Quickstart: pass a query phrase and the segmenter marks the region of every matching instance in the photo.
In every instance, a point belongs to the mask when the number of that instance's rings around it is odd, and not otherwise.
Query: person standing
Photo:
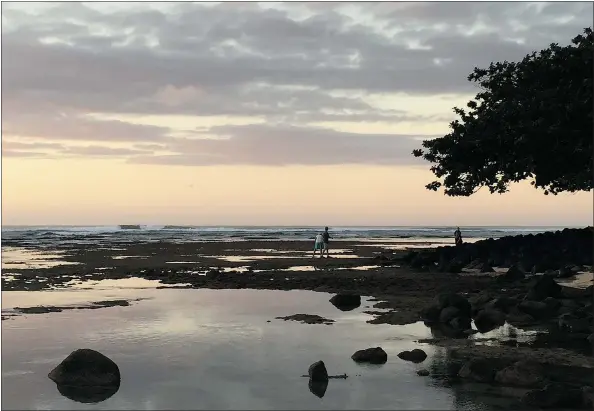
[[[322,258],[324,254],[324,250],[326,253],[326,257],[329,258],[329,239],[330,241],[329,228],[327,227],[325,227],[325,229],[322,235],[323,239],[323,245]]]
[[[324,242],[323,240],[323,236],[320,232],[316,237],[315,239],[313,255],[312,257],[316,258],[315,257],[316,251],[320,250],[320,258],[324,257],[323,256],[323,246]]]
[[[463,241],[462,239],[462,235],[459,227],[458,226],[454,233],[455,243],[456,246],[458,246],[462,245]]]

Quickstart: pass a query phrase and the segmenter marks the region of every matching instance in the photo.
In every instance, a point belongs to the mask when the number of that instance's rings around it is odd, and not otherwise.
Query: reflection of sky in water
[[[311,253],[307,254],[308,253],[300,255],[258,255],[242,256],[238,255],[232,256],[215,255],[207,256],[201,256],[208,258],[215,258],[226,261],[231,262],[248,262],[260,260],[277,259],[285,259],[308,258],[312,258]],[[352,259],[363,258],[356,255],[342,254],[337,255],[333,258],[340,259]],[[330,255],[332,255],[332,251],[330,251]]]
[[[49,268],[61,265],[70,265],[77,264],[79,263],[62,261],[63,255],[58,253],[52,252],[52,253],[35,250],[35,251],[17,247],[2,247],[2,252],[1,265],[2,269],[32,269]]]
[[[14,292],[13,303],[23,306],[53,299],[72,300],[67,293],[89,298],[94,301],[116,297],[153,298],[135,303],[131,306],[24,316],[3,322],[3,404],[4,408],[39,409],[368,409],[453,409],[455,400],[451,390],[441,386],[433,379],[417,377],[416,370],[429,364],[417,365],[399,360],[396,355],[400,351],[417,347],[413,340],[429,336],[428,330],[419,324],[400,327],[366,324],[362,308],[349,312],[340,312],[328,302],[329,294],[295,291],[229,290],[128,290],[41,292]],[[48,372],[74,349],[84,347],[93,348],[109,356],[119,365],[122,376],[121,388],[112,398],[95,405],[78,404],[62,397],[47,376]],[[331,374],[348,373],[348,380],[331,380],[325,398],[319,399],[309,392],[306,379],[301,377],[311,363],[321,358]],[[380,367],[366,367],[355,364],[350,357],[355,350],[381,345],[389,355],[388,363]],[[336,320],[334,326],[308,325],[273,319],[300,312],[315,314]],[[437,349],[424,347],[431,357]],[[465,409],[482,409],[474,404]]]
[[[248,251],[255,252],[271,253],[276,254],[292,254],[294,253],[303,254],[303,251],[291,250],[280,250],[269,248],[264,248],[262,249],[251,249]],[[335,249],[331,248],[332,253],[336,253],[340,254],[345,253],[350,253],[353,251],[349,249]],[[225,250],[228,251],[238,251],[236,250]]]

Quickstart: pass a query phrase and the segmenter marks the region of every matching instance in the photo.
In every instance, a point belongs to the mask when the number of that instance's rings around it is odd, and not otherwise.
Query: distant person
[[[329,258],[329,244],[330,236],[328,230],[330,229],[327,227],[325,227],[325,229],[322,235],[323,241],[323,245],[322,258],[325,250],[326,253],[326,257]]]
[[[316,251],[320,250],[320,258],[322,258],[323,254],[323,250],[324,244],[323,235],[320,233],[316,235],[314,246],[313,257],[315,257]]]
[[[456,246],[458,246],[462,245],[463,241],[462,239],[462,235],[459,227],[458,226],[454,233],[455,243]]]

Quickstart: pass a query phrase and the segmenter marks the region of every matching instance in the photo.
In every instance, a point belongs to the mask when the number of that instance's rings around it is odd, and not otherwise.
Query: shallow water
[[[477,410],[489,408],[484,399],[446,387],[438,378],[416,376],[416,369],[427,368],[437,375],[447,361],[447,348],[423,347],[430,357],[421,365],[401,361],[395,354],[417,347],[416,339],[430,337],[428,329],[420,323],[405,326],[371,325],[365,322],[370,316],[362,313],[363,307],[349,312],[339,311],[328,302],[330,294],[301,291],[235,290],[152,290],[106,289],[3,293],[4,307],[76,303],[114,298],[146,298],[129,306],[20,316],[2,322],[3,340],[2,395],[3,409],[216,409],[460,409]],[[73,350],[86,347],[98,350],[113,359],[121,369],[122,381],[119,391],[109,399],[94,405],[81,404],[62,396],[46,374]],[[322,359],[331,374],[349,374],[348,380],[331,380],[323,399],[309,392],[307,379],[302,377],[310,363]],[[365,367],[356,364],[349,358],[355,350],[380,345],[388,352],[389,362],[382,366]],[[336,321],[335,325],[310,325],[273,319],[297,313],[317,314]]]
[[[36,250],[32,250],[16,247],[2,247],[2,251],[1,266],[3,270],[8,269],[32,269],[49,268],[61,265],[69,265],[78,264],[78,263],[63,261],[63,255],[58,253],[52,252],[52,253]]]
[[[283,259],[311,259],[312,257],[311,253],[303,253],[299,255],[276,255],[272,254],[268,255],[253,255],[245,256],[237,255],[225,256],[221,255],[201,256],[208,258],[214,258],[230,262],[250,262],[262,260]],[[362,257],[356,255],[348,254],[339,254],[333,257],[331,252],[330,254],[331,258],[350,259],[357,259]],[[316,258],[320,258],[317,255]]]

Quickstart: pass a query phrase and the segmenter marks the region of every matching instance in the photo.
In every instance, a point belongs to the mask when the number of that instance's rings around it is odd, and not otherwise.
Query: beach
[[[460,368],[473,358],[500,361],[499,369],[525,358],[547,365],[551,380],[586,387],[594,365],[588,331],[562,333],[550,331],[558,315],[514,322],[513,308],[544,273],[526,273],[522,279],[505,280],[510,267],[496,266],[489,273],[468,265],[454,274],[440,269],[437,262],[418,266],[410,260],[452,244],[445,228],[418,230],[411,235],[410,229],[343,229],[330,241],[330,258],[312,258],[314,229],[211,230],[205,239],[192,228],[140,229],[71,230],[66,234],[55,227],[2,231],[2,320],[5,363],[2,376],[8,408],[78,409],[89,406],[59,390],[46,374],[71,352],[80,348],[92,348],[112,358],[122,370],[122,384],[117,392],[91,406],[106,409],[144,408],[151,409],[395,409],[501,409],[519,404],[534,386],[505,384],[460,377]],[[463,296],[477,312],[493,300],[513,301],[502,324],[479,333],[475,321],[471,329],[461,330],[424,318],[423,313],[445,294]],[[569,276],[555,280],[564,291],[555,301],[581,310],[591,291],[591,267],[582,266]],[[330,374],[348,374],[346,380],[331,380],[320,397],[302,377],[310,363],[324,360]],[[354,351],[380,345],[389,358],[384,365],[360,365],[350,359]],[[465,238],[468,248],[492,235],[536,234],[545,230],[535,228],[516,231],[477,229]],[[428,359],[419,363],[401,360],[397,354],[417,348],[425,350]],[[360,305],[348,307],[330,301],[336,294],[361,296]],[[42,387],[37,395],[31,395],[31,385]],[[416,375],[423,369],[429,376]]]

